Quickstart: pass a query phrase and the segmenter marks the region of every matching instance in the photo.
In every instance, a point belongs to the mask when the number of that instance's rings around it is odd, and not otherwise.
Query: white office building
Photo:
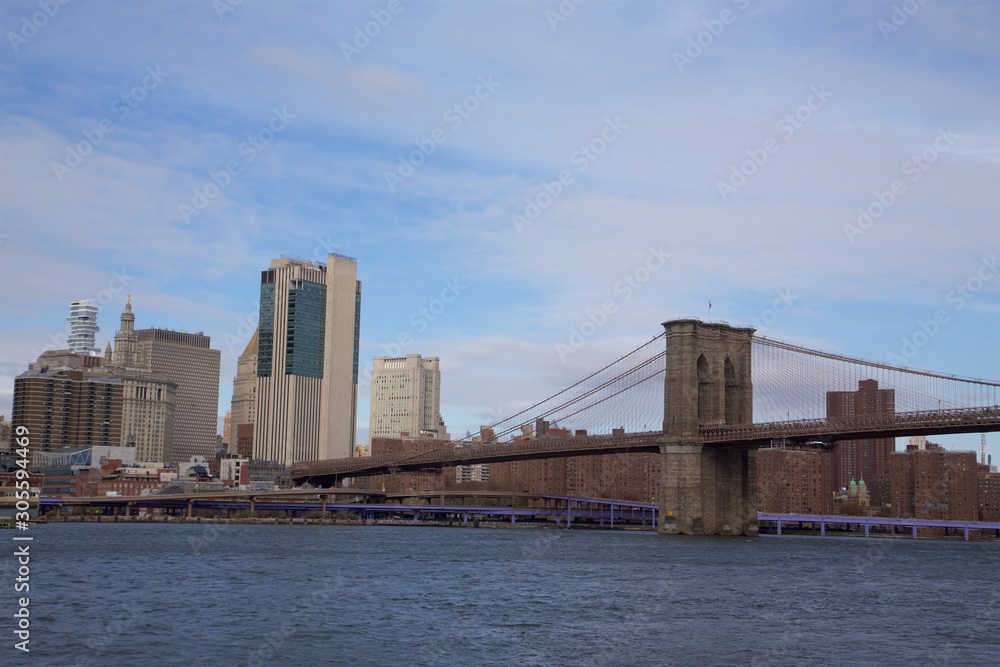
[[[393,358],[381,356],[374,358],[371,381],[369,432],[369,445],[372,439],[382,437],[400,437],[404,432],[414,437],[428,437],[445,440],[451,440],[440,413],[440,395],[441,379],[438,357],[421,358],[420,354],[411,354],[404,357]]]
[[[253,457],[287,466],[298,462],[350,457],[354,450],[356,426],[358,358],[360,329],[361,282],[356,279],[357,265],[353,258],[331,254],[325,263],[287,256],[272,261],[270,268],[261,272],[260,310],[256,355],[256,390],[253,417]]]

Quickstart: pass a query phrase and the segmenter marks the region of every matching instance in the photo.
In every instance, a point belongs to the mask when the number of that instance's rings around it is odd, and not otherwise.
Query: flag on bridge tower
[[[711,321],[711,309],[712,305],[710,299],[708,304],[709,312],[709,321]]]

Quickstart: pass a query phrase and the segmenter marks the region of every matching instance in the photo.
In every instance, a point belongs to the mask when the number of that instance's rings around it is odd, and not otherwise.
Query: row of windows
[[[326,285],[295,279],[290,282],[287,312],[285,373],[322,379],[324,350],[326,299]]]
[[[272,370],[273,340],[275,294],[274,271],[268,271],[262,279],[259,314],[258,354],[257,377],[270,377]],[[269,278],[269,282],[262,281]]]

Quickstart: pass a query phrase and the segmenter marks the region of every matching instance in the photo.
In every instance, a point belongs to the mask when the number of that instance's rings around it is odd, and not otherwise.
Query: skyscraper
[[[151,370],[166,377],[177,384],[173,431],[164,452],[164,460],[176,464],[197,455],[212,458],[216,455],[218,446],[216,437],[218,428],[220,365],[221,351],[210,348],[210,337],[200,332],[192,333],[153,328],[136,331],[139,351]]]
[[[95,343],[95,335],[99,328],[97,324],[97,306],[85,300],[70,303],[71,312],[67,320],[71,328],[68,340],[68,347],[78,354],[98,355],[99,351]]]
[[[833,451],[833,470],[831,491],[835,492],[849,485],[850,480],[859,481],[864,480],[870,492],[872,505],[882,505],[891,503],[891,493],[889,475],[889,456],[895,449],[895,438],[877,438],[875,439],[838,441]],[[894,414],[895,395],[893,389],[878,389],[878,380],[861,380],[857,391],[827,392],[827,418],[867,415]]]
[[[123,386],[122,424],[120,446],[136,447],[135,458],[139,461],[166,461],[165,455],[172,439],[175,420],[176,397],[178,385],[163,374],[153,372],[146,354],[140,345],[138,333],[134,328],[135,319],[129,299],[121,315],[120,328],[116,334],[114,353],[109,343],[106,351],[104,366],[90,373],[119,379]]]
[[[253,447],[254,457],[289,465],[296,462],[349,457],[353,454],[356,426],[361,284],[356,278],[357,263],[353,258],[331,254],[325,264],[286,256],[272,261],[269,269],[261,272],[260,307],[257,347],[257,384]]]
[[[369,444],[375,438],[398,437],[405,432],[414,437],[422,436],[445,440],[451,439],[440,414],[440,394],[441,380],[438,357],[421,358],[420,354],[411,354],[403,358],[374,357],[372,372],[369,429]]]
[[[252,439],[252,427],[255,421],[257,374],[258,331],[255,331],[250,341],[237,362],[237,373],[233,382],[230,424],[228,438],[228,453],[239,453],[239,432],[240,426],[249,426]],[[244,434],[249,429],[244,428]]]

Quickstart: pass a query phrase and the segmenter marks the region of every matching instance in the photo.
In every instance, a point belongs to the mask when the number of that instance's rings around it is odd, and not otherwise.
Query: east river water
[[[30,656],[13,650],[15,558],[3,557],[8,628],[0,659],[4,665],[609,665],[804,664],[995,665],[1000,663],[1000,547],[997,543],[784,535],[753,538],[665,537],[650,533],[585,530],[369,526],[94,524],[32,525],[30,599]]]

